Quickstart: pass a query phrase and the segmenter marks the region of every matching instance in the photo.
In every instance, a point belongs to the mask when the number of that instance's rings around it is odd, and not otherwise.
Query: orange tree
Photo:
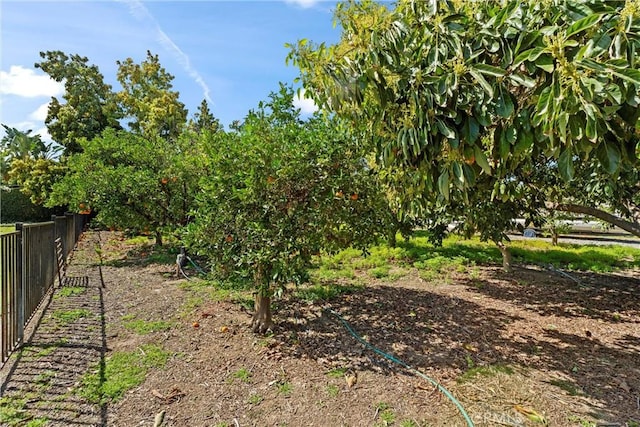
[[[299,111],[293,107],[293,91],[282,85],[280,91],[271,94],[268,101],[261,103],[256,111],[251,111],[235,132],[206,134],[203,144],[207,148],[208,168],[212,172],[204,177],[196,206],[194,223],[189,226],[186,239],[192,249],[211,258],[214,272],[220,278],[250,282],[256,289],[255,310],[252,325],[254,332],[263,333],[273,327],[270,303],[274,291],[284,284],[304,282],[312,256],[322,251],[331,252],[351,245],[364,249],[383,233],[388,220],[386,201],[363,157],[357,141],[337,121],[315,116],[306,121],[300,120]]]
[[[53,191],[47,204],[53,206],[60,204],[68,205],[70,210],[79,211],[91,210],[97,213],[96,219],[106,226],[127,229],[138,232],[147,230],[155,234],[156,244],[162,245],[162,232],[174,231],[188,222],[199,179],[203,172],[196,134],[185,131],[181,137],[172,142],[160,137],[146,137],[129,132],[107,129],[96,139],[80,141],[81,152],[68,156],[66,175],[53,186]]]

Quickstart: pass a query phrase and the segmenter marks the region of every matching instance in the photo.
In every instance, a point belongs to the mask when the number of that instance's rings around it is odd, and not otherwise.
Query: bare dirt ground
[[[74,252],[68,275],[76,287],[84,286],[87,290],[77,295],[62,294],[64,287],[56,289],[40,320],[34,323],[28,344],[1,371],[3,397],[24,399],[22,425],[81,426],[153,426],[157,415],[164,411],[163,426],[469,426],[459,409],[429,381],[372,349],[371,345],[440,383],[457,398],[475,426],[537,426],[536,415],[543,416],[549,426],[639,426],[640,419],[640,272],[619,274],[574,274],[581,282],[532,267],[520,267],[508,275],[495,266],[481,266],[471,274],[455,273],[445,278],[424,282],[415,271],[391,282],[370,278],[365,288],[316,304],[296,300],[291,294],[276,302],[274,316],[279,326],[272,336],[262,337],[249,332],[250,312],[239,303],[215,300],[213,292],[174,276],[174,265],[149,263],[146,251],[125,244],[117,232],[87,232]],[[137,351],[152,342],[171,354],[164,368],[150,369],[143,383],[127,392],[121,400],[95,405],[77,395],[81,376],[87,372],[104,372],[104,362],[117,351]],[[142,334],[124,326],[130,320],[171,322],[169,329]],[[91,313],[71,322],[54,315],[62,310]]]

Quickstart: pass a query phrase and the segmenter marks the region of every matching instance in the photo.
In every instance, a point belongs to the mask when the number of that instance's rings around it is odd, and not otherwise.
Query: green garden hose
[[[386,353],[372,345],[359,336],[346,320],[335,311],[331,309],[325,309],[325,311],[334,316],[342,323],[354,338],[355,338],[366,347],[370,349],[379,355],[399,365],[412,372],[431,383],[450,400],[451,400],[463,416],[469,427],[474,427],[473,422],[460,402],[443,386],[433,379],[426,375],[399,359],[390,354]]]

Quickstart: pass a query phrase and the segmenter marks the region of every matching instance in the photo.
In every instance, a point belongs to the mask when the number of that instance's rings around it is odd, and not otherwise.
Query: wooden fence
[[[72,251],[88,219],[86,215],[68,213],[63,216],[55,216],[48,222],[24,224],[16,223],[16,231],[0,235],[0,367],[6,362],[11,353],[23,343],[25,327],[34,315],[55,283],[57,266],[55,248],[55,239],[61,237],[65,260]]]

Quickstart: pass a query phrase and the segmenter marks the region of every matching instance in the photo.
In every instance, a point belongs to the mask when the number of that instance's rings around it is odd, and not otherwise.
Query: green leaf
[[[474,143],[478,138],[480,132],[479,129],[479,124],[473,117],[469,116],[465,119],[462,131],[463,132],[463,136],[466,140],[466,141],[470,143]]]
[[[580,19],[574,23],[566,30],[565,37],[568,38],[585,30],[591,27],[600,21],[602,14],[593,14],[581,19]]]
[[[571,149],[567,148],[561,154],[558,159],[558,166],[560,174],[565,181],[571,181],[574,176],[574,169]]]
[[[494,94],[493,88],[482,75],[479,71],[473,68],[469,68],[469,72],[491,98],[495,95]]]
[[[456,139],[456,135],[454,130],[447,126],[443,121],[439,120],[436,120],[436,125],[439,131],[445,138],[450,139]]]
[[[445,169],[441,174],[438,179],[438,187],[440,194],[442,194],[446,200],[449,200],[449,194],[450,196],[449,189],[449,172]]]
[[[469,165],[465,164],[462,165],[464,179],[466,187],[470,187],[474,185],[476,176],[475,171]]]
[[[491,168],[489,164],[486,156],[483,149],[479,146],[475,144],[474,149],[475,161],[482,169],[486,174],[491,175]]]
[[[597,154],[598,157],[606,171],[610,174],[614,174],[619,168],[621,157],[621,153],[618,147],[610,143],[604,142],[598,147]]]
[[[513,114],[514,110],[514,106],[510,95],[507,91],[503,91],[501,88],[499,91],[498,97],[496,100],[496,113],[500,116],[504,118],[509,118]]]
[[[640,86],[640,70],[634,69],[622,69],[614,67],[608,67],[611,72],[618,77],[619,77],[636,85]]]
[[[508,76],[515,83],[530,89],[536,86],[536,80],[530,77],[523,74],[518,73],[514,73]]]
[[[532,147],[534,139],[533,133],[530,131],[525,131],[521,130],[519,134],[518,140],[514,148],[514,156],[519,156],[524,153]]]
[[[505,75],[505,70],[499,67],[489,65],[481,63],[479,63],[474,65],[474,68],[478,70],[481,74],[488,75],[496,77],[501,77]]]
[[[549,54],[544,54],[537,58],[535,62],[535,65],[540,68],[549,73],[553,73],[555,66],[553,57]]]

